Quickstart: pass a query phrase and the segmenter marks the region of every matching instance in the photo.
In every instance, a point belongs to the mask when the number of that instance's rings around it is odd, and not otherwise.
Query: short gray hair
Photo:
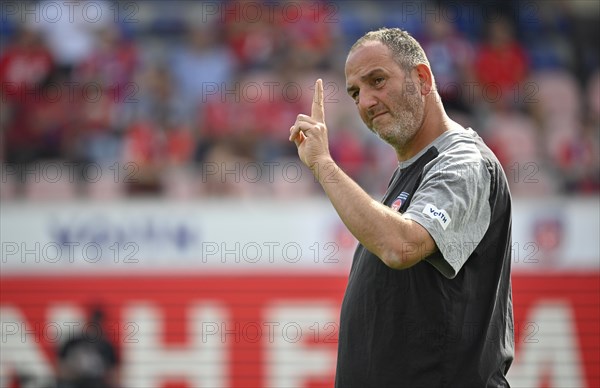
[[[368,32],[356,41],[351,48],[350,52],[367,42],[372,41],[377,41],[388,47],[392,53],[394,59],[402,69],[410,70],[419,64],[425,64],[430,68],[430,64],[422,47],[417,40],[412,37],[408,32],[398,28],[382,28],[378,30]]]

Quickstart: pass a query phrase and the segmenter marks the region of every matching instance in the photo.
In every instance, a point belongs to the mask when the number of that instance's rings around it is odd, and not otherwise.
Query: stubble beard
[[[388,143],[400,153],[404,153],[407,148],[423,124],[424,116],[424,109],[422,101],[416,96],[408,96],[406,103],[402,106],[397,106],[389,112],[391,116],[392,122],[385,124],[389,129],[382,128],[378,128],[373,124],[373,130],[380,138]]]

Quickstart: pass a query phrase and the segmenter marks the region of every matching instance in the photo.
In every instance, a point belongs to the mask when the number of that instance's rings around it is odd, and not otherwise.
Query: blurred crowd
[[[309,112],[315,78],[324,79],[326,120],[330,131],[330,150],[338,164],[372,194],[381,195],[396,164],[394,151],[373,136],[361,122],[350,98],[346,96],[343,68],[349,46],[366,31],[383,26],[405,28],[422,43],[431,63],[437,86],[450,117],[476,130],[494,150],[504,167],[515,196],[598,194],[600,190],[600,65],[598,43],[600,19],[595,2],[535,1],[362,2],[358,1],[179,1],[115,2],[104,1],[44,2],[15,2],[4,8],[1,22],[0,81],[2,85],[1,125],[2,198],[118,198],[147,195],[175,198],[199,198],[209,196],[307,196],[321,191],[298,160],[295,146],[286,139],[297,114]]]

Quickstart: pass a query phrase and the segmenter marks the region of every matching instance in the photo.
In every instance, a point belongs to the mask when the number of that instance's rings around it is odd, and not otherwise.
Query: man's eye
[[[359,93],[356,91],[351,94],[351,98],[355,101],[359,100],[358,99],[358,97]]]
[[[377,86],[381,85],[383,83],[384,79],[383,77],[379,77],[374,79],[374,84]]]

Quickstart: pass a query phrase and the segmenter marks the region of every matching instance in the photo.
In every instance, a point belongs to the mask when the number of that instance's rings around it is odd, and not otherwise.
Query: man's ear
[[[425,64],[418,64],[415,68],[420,88],[421,94],[425,96],[429,94],[433,89],[433,76],[430,68]]]

